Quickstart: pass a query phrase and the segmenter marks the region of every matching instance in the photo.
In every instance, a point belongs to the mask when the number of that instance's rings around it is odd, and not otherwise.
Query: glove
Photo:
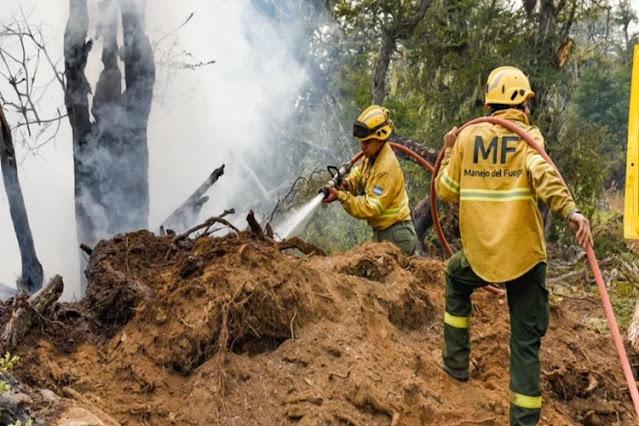
[[[328,197],[324,198],[323,203],[331,203],[336,200],[337,200],[339,192],[336,188],[332,187],[329,185],[325,185],[324,188],[329,191]]]

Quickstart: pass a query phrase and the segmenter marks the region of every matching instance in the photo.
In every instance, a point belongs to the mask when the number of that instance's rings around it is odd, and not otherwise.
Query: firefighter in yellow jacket
[[[417,238],[411,215],[408,196],[404,184],[404,176],[394,152],[386,142],[391,135],[394,126],[387,109],[374,105],[363,111],[353,126],[353,135],[359,140],[364,157],[360,166],[354,167],[338,188],[324,187],[330,192],[324,202],[340,201],[345,211],[353,217],[366,220],[373,229],[375,241],[390,241],[396,244],[405,254],[413,255],[417,244]]]
[[[537,204],[538,199],[543,200],[553,211],[568,219],[578,242],[584,248],[593,242],[588,220],[580,213],[568,190],[553,167],[516,134],[503,127],[489,123],[480,123],[467,127],[456,136],[456,127],[444,136],[445,153],[436,182],[437,195],[445,202],[459,202],[459,221],[463,248],[449,260],[446,275],[444,330],[443,370],[456,380],[467,381],[469,377],[471,295],[475,289],[490,283],[505,283],[511,322],[510,391],[510,425],[537,425],[542,404],[540,381],[540,342],[549,325],[548,293],[545,284],[547,259],[542,220]],[[538,128],[529,123],[529,101],[534,95],[526,76],[517,68],[506,66],[493,70],[487,80],[485,105],[493,115],[513,122],[534,138],[543,148],[544,140]]]

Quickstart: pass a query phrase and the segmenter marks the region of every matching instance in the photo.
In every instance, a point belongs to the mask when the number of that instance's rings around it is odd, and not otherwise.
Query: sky
[[[146,21],[147,32],[152,42],[160,40],[184,22],[191,12],[196,13],[186,27],[163,41],[156,52],[156,60],[165,61],[167,56],[176,58],[185,50],[201,61],[215,60],[215,64],[195,70],[167,71],[166,67],[158,66],[154,102],[149,120],[148,139],[150,163],[149,171],[150,193],[150,229],[154,229],[200,185],[215,168],[226,163],[225,175],[209,190],[211,198],[201,213],[202,217],[216,215],[230,207],[233,192],[254,190],[254,184],[246,179],[246,170],[238,159],[245,153],[263,149],[265,132],[273,122],[284,121],[290,112],[290,99],[294,97],[302,81],[302,69],[292,60],[288,49],[292,42],[281,37],[269,24],[252,13],[247,0],[153,0],[148,2]],[[61,274],[65,281],[64,301],[79,299],[80,263],[78,257],[74,213],[71,132],[66,118],[55,140],[34,152],[27,151],[14,134],[14,142],[20,163],[19,175],[38,256],[45,271],[45,284],[54,274]],[[28,13],[30,24],[41,25],[47,37],[48,49],[59,60],[62,56],[62,39],[68,15],[68,2],[3,0],[3,16],[17,15],[19,6]],[[13,287],[21,269],[19,251],[9,214],[8,202],[3,187],[0,195],[0,283]],[[102,66],[98,59],[101,46],[97,42],[87,68],[87,78],[94,85]],[[54,87],[42,101],[49,109],[64,105],[62,90]],[[97,2],[89,0],[91,19],[96,16]],[[244,228],[244,218],[230,218]]]

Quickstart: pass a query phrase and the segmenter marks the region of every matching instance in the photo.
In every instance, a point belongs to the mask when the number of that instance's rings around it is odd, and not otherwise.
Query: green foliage
[[[627,132],[631,71],[630,64],[617,64],[608,59],[599,58],[589,61],[591,62],[585,69],[580,77],[580,82],[575,94],[574,102],[575,110],[579,117],[596,125],[608,127],[611,137],[606,148],[618,147],[625,147]]]
[[[595,246],[595,253],[598,258],[604,258],[612,254],[620,255],[629,252],[623,237],[623,217],[621,213],[598,211],[590,217],[592,217],[591,221]]]
[[[33,420],[31,419],[29,419],[26,424],[23,425],[22,421],[20,420],[17,421],[13,423],[8,425],[8,426],[32,426],[33,424]]]
[[[631,323],[635,307],[637,291],[634,284],[625,281],[615,282],[614,286],[609,289],[609,297],[619,328],[623,330],[628,328]],[[594,331],[601,334],[605,333],[609,333],[609,327],[606,319],[598,317],[589,317],[585,319],[585,325]],[[591,291],[595,296],[598,301],[602,300],[597,286],[592,286]]]
[[[405,180],[405,185],[409,198],[411,207],[414,207],[423,199],[428,195],[432,175],[426,170],[419,165],[411,161],[400,160],[400,165],[404,174]]]
[[[346,121],[351,123],[364,109],[370,105],[372,97],[370,91],[372,84],[372,63],[367,54],[361,53],[352,56],[346,64],[345,63],[339,72],[339,90],[340,96],[348,100],[348,107],[344,112],[347,116]]]
[[[628,251],[623,238],[623,218],[621,214],[615,212],[602,209],[602,202],[605,198],[605,182],[610,172],[606,164],[611,164],[611,153],[606,151],[606,145],[610,140],[609,128],[605,126],[599,126],[576,115],[570,115],[564,124],[557,142],[547,141],[547,149],[551,154],[564,179],[568,184],[575,200],[582,211],[590,220],[595,242],[595,251],[598,257],[605,257],[612,254],[622,254]],[[550,239],[571,245],[574,241],[574,234],[569,228],[567,221],[562,219],[553,221],[553,226],[551,230]]]
[[[359,246],[372,239],[372,231],[365,221],[353,218],[345,212],[339,202],[335,202],[328,205],[323,205],[315,214],[313,218],[306,227],[300,237],[330,254],[333,254],[346,251]]]
[[[531,122],[538,126],[546,138],[546,147],[568,183],[579,206],[598,226],[600,218],[594,213],[600,209],[606,183],[618,179],[624,168],[624,145],[626,133],[630,68],[628,43],[634,40],[626,25],[637,21],[633,11],[614,7],[612,27],[604,20],[610,10],[598,1],[538,2],[535,10],[528,14],[518,2],[483,2],[475,0],[434,1],[410,36],[394,33],[396,46],[387,75],[385,104],[390,110],[398,133],[440,149],[445,131],[484,114],[484,85],[489,72],[499,65],[517,65],[528,75],[536,95],[532,100]],[[326,74],[339,104],[339,121],[348,134],[352,121],[372,100],[372,79],[383,34],[389,34],[395,24],[415,14],[420,2],[416,0],[397,1],[391,0],[331,0],[325,3],[340,32],[332,33],[331,49],[315,34],[310,37],[315,59]],[[342,214],[341,209],[330,206],[318,210],[315,221],[308,226],[304,236],[324,247],[350,247],[365,239],[367,225]],[[332,160],[322,157],[321,162],[331,161],[344,155],[326,133],[318,138],[318,128],[325,124],[310,112],[319,98],[308,96],[296,117],[305,122],[294,132],[326,146],[336,154]],[[426,195],[430,177],[411,162],[401,162],[412,206]],[[296,171],[309,170],[318,164],[318,152],[302,145],[279,149]],[[614,233],[599,232],[597,246],[604,252],[624,251],[618,240],[616,219],[600,225]],[[554,238],[572,242],[574,236],[563,219],[553,229]],[[274,170],[271,177],[276,180],[281,172]]]
[[[585,121],[590,122],[599,127],[607,129],[609,134],[603,142],[602,150],[606,155],[610,177],[618,183],[623,184],[625,173],[625,151],[628,129],[628,115],[631,73],[631,64],[625,63],[616,63],[612,60],[599,57],[591,60],[583,72],[574,99],[574,107],[576,114]]]
[[[19,360],[19,356],[13,356],[7,351],[4,356],[5,357],[0,358],[0,374],[5,374],[11,371],[17,364]],[[0,393],[9,392],[11,388],[8,385],[5,380],[0,380]],[[19,420],[15,422],[8,425],[9,426],[23,426],[23,422]],[[25,426],[30,426],[34,423],[30,418]]]
[[[604,194],[604,183],[608,170],[602,166],[602,159],[606,158],[604,147],[610,136],[608,129],[597,125],[574,116],[569,116],[560,132],[558,141],[546,141],[546,147],[566,182],[569,186],[577,203],[583,211],[594,208]]]
[[[11,369],[12,370],[19,360],[19,356],[11,356],[10,352],[6,352],[4,357],[0,358],[0,374],[8,373]],[[10,391],[10,387],[4,380],[0,380],[0,393],[2,393]]]
[[[621,329],[627,329],[630,325],[634,314],[635,306],[637,299],[637,289],[635,283],[624,281],[617,281],[610,292],[611,302],[618,324]]]

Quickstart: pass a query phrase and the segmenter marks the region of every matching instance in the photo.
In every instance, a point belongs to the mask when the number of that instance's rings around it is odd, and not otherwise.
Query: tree
[[[425,16],[431,4],[431,0],[407,1],[398,2],[394,1],[367,1],[355,3],[347,0],[334,1],[333,8],[335,15],[338,19],[342,18],[353,21],[352,25],[346,25],[353,30],[368,26],[366,33],[370,36],[380,37],[379,46],[375,63],[372,84],[372,103],[378,105],[382,104],[386,95],[386,86],[387,74],[391,61],[392,55],[396,52],[399,40],[406,40],[412,37],[417,27]]]
[[[0,162],[2,166],[3,181],[10,207],[10,213],[21,256],[21,275],[17,284],[19,288],[34,292],[42,287],[43,277],[43,269],[37,256],[19,178],[18,169],[19,160],[16,156],[14,144],[15,134],[28,150],[33,152],[56,136],[62,116],[59,109],[55,115],[38,107],[38,99],[44,97],[53,82],[62,83],[62,79],[56,71],[55,64],[45,47],[44,37],[40,29],[27,24],[24,12],[21,10],[23,16],[8,21],[0,30],[0,75],[3,79],[0,94]],[[46,75],[41,66],[43,62],[53,69],[53,79]]]
[[[89,110],[90,83],[84,73],[93,40],[87,38],[89,20],[86,0],[69,0],[70,11],[64,37],[65,74],[66,78],[65,101],[73,135],[76,216],[79,241],[93,246],[100,238],[119,232],[147,227],[149,204],[148,171],[147,124],[151,106],[155,76],[155,68],[151,45],[144,31],[144,8],[135,0],[106,0],[101,3],[98,35],[103,41],[102,59],[103,69],[97,82],[92,105]],[[117,36],[120,22],[122,27],[123,48],[118,47]],[[118,58],[124,62],[124,89],[122,85],[122,74],[118,64]]]
[[[10,212],[21,254],[22,270],[19,286],[33,293],[42,287],[43,277],[43,270],[36,253],[27,213],[18,176],[17,165],[11,130],[4,114],[2,107],[0,107],[0,161],[5,189],[10,206]]]

